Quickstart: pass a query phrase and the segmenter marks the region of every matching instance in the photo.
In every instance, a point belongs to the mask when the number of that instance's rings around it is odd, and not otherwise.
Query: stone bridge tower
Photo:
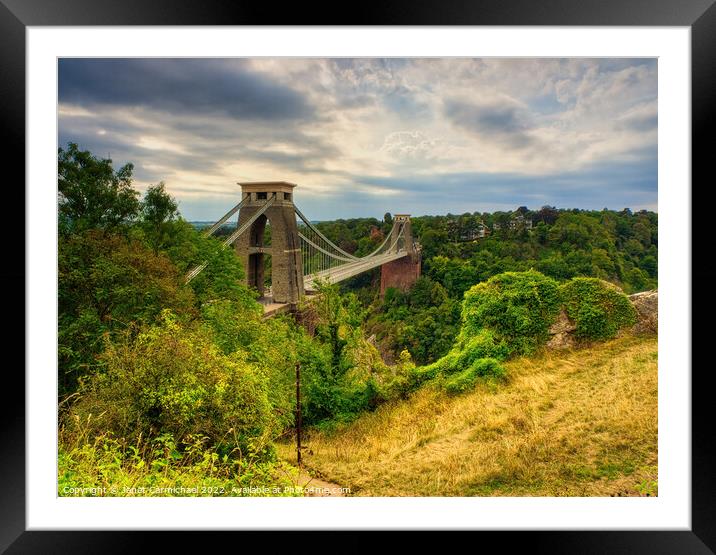
[[[304,293],[302,261],[300,244],[293,201],[293,191],[295,184],[284,182],[254,182],[240,183],[242,190],[242,199],[249,199],[239,212],[238,227],[247,221],[275,195],[275,199],[273,203],[234,244],[236,253],[240,258],[246,271],[246,283],[258,290],[262,297],[265,293],[264,280],[265,256],[271,256],[271,295],[275,303],[297,303]],[[270,224],[271,234],[271,245],[264,245],[264,233],[267,220]]]
[[[393,227],[390,245],[398,237],[402,227],[402,235],[394,249],[399,249],[403,248],[408,252],[408,256],[387,263],[381,266],[381,274],[380,293],[382,297],[388,287],[392,287],[404,291],[410,288],[421,274],[421,251],[420,247],[413,238],[410,218],[410,214],[396,214],[393,221],[397,224]]]

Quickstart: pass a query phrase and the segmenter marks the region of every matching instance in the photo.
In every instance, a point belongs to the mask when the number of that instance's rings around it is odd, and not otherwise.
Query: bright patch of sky
[[[535,210],[546,204],[564,208],[657,210],[657,63],[655,59],[337,59],[259,58],[255,59],[60,59],[59,64],[59,147],[71,141],[101,157],[111,157],[116,167],[131,161],[135,166],[135,183],[140,190],[161,180],[179,201],[182,214],[188,220],[216,220],[240,199],[238,182],[275,180],[298,183],[295,200],[305,214],[316,220],[366,216],[380,217],[386,212],[420,215],[508,210],[524,205]]]

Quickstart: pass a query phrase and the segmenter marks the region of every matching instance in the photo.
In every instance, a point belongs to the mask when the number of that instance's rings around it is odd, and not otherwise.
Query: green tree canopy
[[[174,198],[165,191],[165,183],[161,181],[158,185],[148,187],[141,205],[141,213],[143,226],[148,236],[149,240],[156,252],[169,240],[170,231],[170,226],[167,225],[179,215],[178,205]]]
[[[188,314],[195,303],[192,290],[183,286],[183,276],[164,253],[156,254],[139,240],[97,230],[87,231],[60,238],[58,256],[58,284],[60,396],[74,391],[80,377],[94,373],[97,365],[97,355],[103,350],[103,337],[105,333],[114,334],[118,329],[123,330],[135,323],[152,323],[164,308],[169,308],[180,314]]]
[[[69,143],[67,149],[59,148],[58,161],[58,186],[59,200],[58,204],[60,232],[80,231],[91,228],[112,229],[136,219],[140,210],[139,193],[132,188],[132,176],[133,166],[130,162],[114,172],[111,159],[100,159],[94,156],[88,151],[81,151],[76,143]]]

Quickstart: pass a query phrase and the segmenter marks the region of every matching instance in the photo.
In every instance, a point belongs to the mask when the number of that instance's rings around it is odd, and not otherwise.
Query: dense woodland
[[[300,307],[300,317],[282,316],[264,320],[255,293],[241,284],[243,269],[231,249],[222,249],[218,239],[206,238],[180,215],[177,204],[160,182],[141,195],[133,186],[131,163],[115,170],[110,162],[70,144],[58,151],[58,246],[59,492],[90,486],[130,487],[203,485],[215,488],[207,493],[246,495],[242,487],[291,483],[294,469],[277,458],[274,443],[292,432],[294,419],[295,365],[301,364],[304,424],[327,430],[389,400],[403,398],[429,383],[454,396],[485,380],[498,384],[508,378],[502,363],[512,357],[533,353],[544,345],[549,327],[562,309],[578,324],[578,336],[589,342],[609,338],[634,321],[633,309],[624,294],[657,287],[657,215],[653,212],[558,210],[552,207],[503,213],[413,217],[413,230],[423,249],[423,275],[409,292],[389,290],[381,300],[376,287],[377,272],[366,273],[339,287],[324,285],[315,300]],[[373,250],[393,224],[389,213],[382,219],[354,219],[319,223],[320,229],[346,251],[361,255]],[[185,286],[184,273],[207,260],[206,270]]]
[[[405,348],[418,364],[434,362],[449,350],[460,328],[461,307],[464,293],[473,286],[503,272],[535,270],[560,282],[579,276],[595,277],[613,283],[627,294],[657,288],[658,218],[655,212],[612,211],[562,210],[547,206],[535,211],[521,207],[512,212],[449,214],[445,216],[421,216],[412,218],[413,232],[422,247],[423,275],[410,292],[389,291],[384,300],[376,297],[376,284],[379,279],[379,270],[359,276],[343,286],[342,290],[355,292],[369,311],[363,328],[375,335],[385,357],[390,360]],[[393,223],[389,212],[381,221],[374,219],[338,220],[317,225],[344,250],[360,254],[369,252],[376,233],[386,233]],[[485,236],[477,238],[483,229]],[[531,222],[530,230],[525,222]]]

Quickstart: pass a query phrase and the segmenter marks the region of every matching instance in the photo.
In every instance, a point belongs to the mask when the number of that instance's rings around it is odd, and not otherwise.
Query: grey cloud
[[[399,86],[385,94],[383,98],[384,104],[391,110],[399,114],[410,117],[424,119],[432,115],[427,104],[416,99],[414,94],[407,88],[403,86]]]
[[[643,66],[651,70],[656,70],[657,66],[657,58],[597,58],[592,61],[598,65],[600,71],[620,71],[627,68]]]
[[[619,129],[627,129],[637,131],[649,131],[657,128],[658,124],[658,116],[655,114],[640,114],[624,118],[619,121],[617,127]]]
[[[233,121],[220,118],[187,119],[166,115],[159,117],[153,114],[151,129],[144,128],[140,123],[130,124],[121,119],[122,110],[108,112],[105,118],[60,116],[59,146],[74,142],[98,156],[110,157],[118,164],[130,161],[135,165],[135,176],[138,180],[154,182],[167,179],[171,174],[186,171],[208,175],[222,174],[222,164],[256,161],[264,162],[279,169],[316,173],[341,175],[343,173],[325,170],[326,161],[343,155],[339,149],[322,138],[305,134],[300,127],[288,126],[277,128],[272,125],[237,126]],[[184,147],[184,152],[148,148],[141,146],[140,138],[145,135],[168,138]],[[277,150],[273,145],[277,143],[288,145],[290,152]],[[105,132],[101,135],[97,133],[100,128]],[[132,121],[142,121],[141,117]]]
[[[135,165],[135,177],[144,181],[167,179],[169,173],[188,171],[210,175],[220,174],[222,165],[228,162],[237,163],[256,161],[264,162],[279,169],[317,173],[339,173],[325,170],[326,161],[343,156],[339,148],[322,137],[305,133],[302,125],[275,125],[270,122],[255,122],[250,125],[237,124],[234,120],[215,116],[182,116],[175,114],[159,113],[144,108],[134,112],[132,120],[122,119],[126,112],[122,107],[92,111],[93,117],[60,116],[60,145],[70,141],[79,143],[81,147],[103,156],[110,152],[115,160],[131,160]],[[163,139],[182,147],[184,152],[141,147],[143,137]],[[277,143],[285,146],[286,150],[276,148]],[[105,134],[97,134],[100,127]]]
[[[135,166],[134,177],[142,181],[159,181],[167,178],[169,173],[149,167],[170,168],[172,172],[189,171],[209,174],[219,171],[219,164],[222,160],[214,156],[204,156],[194,152],[183,153],[145,148],[136,143],[141,131],[119,127],[115,129],[112,125],[105,125],[106,134],[98,135],[94,127],[64,123],[58,138],[59,146],[64,148],[70,142],[77,143],[80,149],[88,150],[96,156],[111,158],[116,167],[130,161]]]
[[[174,112],[223,114],[234,118],[252,120],[279,120],[307,118],[314,114],[314,110],[302,95],[290,88],[275,82],[266,76],[248,69],[242,60],[170,59],[83,59],[65,58],[58,61],[59,89],[59,102],[85,105],[143,106],[162,111]]]
[[[448,99],[444,104],[444,112],[446,117],[455,125],[484,138],[495,138],[510,145],[515,148],[522,148],[533,144],[533,139],[529,134],[528,118],[524,110],[513,104],[505,102],[501,103],[496,101],[484,104],[474,104],[455,99]]]
[[[276,175],[289,172],[306,185],[315,177],[320,189],[297,189],[297,202],[311,218],[330,219],[341,216],[381,215],[385,212],[408,211],[415,214],[461,212],[465,202],[481,211],[490,207],[545,204],[592,208],[656,205],[656,147],[653,129],[657,123],[656,114],[645,107],[656,100],[656,64],[654,60],[580,61],[526,61],[436,60],[321,60],[293,65],[291,60],[262,64],[238,59],[200,60],[60,60],[60,106],[79,106],[91,114],[85,117],[69,109],[59,116],[61,147],[71,140],[98,156],[111,156],[117,165],[133,161],[137,180],[156,183],[188,172],[196,176],[196,184],[182,183],[184,217],[209,220],[227,208],[217,196],[231,194],[232,188],[217,183],[238,181],[225,168],[247,166],[254,160]],[[532,158],[568,155],[579,148],[542,131],[559,123],[564,115],[566,124],[610,136],[631,138],[623,144],[643,145],[643,153],[619,147],[597,164],[579,171],[539,175],[530,172]],[[477,148],[491,140],[504,151],[517,151],[524,173],[443,173],[447,161],[434,153],[433,139],[450,143],[456,134],[445,130],[445,122],[480,139],[473,142],[460,133],[458,139]],[[553,83],[564,80],[577,86],[590,71],[592,102],[571,113],[555,99]],[[354,143],[341,127],[361,130],[360,141],[373,132],[370,148],[379,149],[387,134],[408,131],[423,131],[427,139],[384,143],[379,163],[360,165],[366,143]],[[472,164],[468,148],[464,159],[455,160],[458,168],[484,167]],[[365,167],[388,178],[349,172],[346,168]],[[525,86],[524,75],[541,75],[532,86]],[[614,73],[626,70],[623,81]],[[381,195],[387,188],[399,194]]]
[[[600,209],[604,207],[620,209],[626,206],[636,207],[654,204],[657,190],[657,161],[653,155],[631,161],[599,163],[581,170],[547,175],[535,175],[511,173],[490,174],[486,173],[459,173],[396,177],[363,176],[354,178],[360,183],[380,189],[390,189],[399,193],[388,197],[392,203],[404,203],[407,210],[416,210],[413,205],[418,199],[423,207],[432,206],[429,213],[444,213],[449,210],[460,210],[460,206],[467,206],[468,211],[477,210],[469,206],[481,206],[486,203],[496,204],[523,205],[537,208],[544,204],[551,204],[559,207]]]
[[[336,78],[337,106],[343,109],[362,108],[368,106],[382,105],[394,112],[409,117],[431,117],[428,105],[418,99],[401,72],[416,62],[410,59],[368,59],[358,58],[356,59],[339,59],[329,60],[327,67]]]
[[[358,109],[376,105],[376,98],[367,94],[357,94],[355,95],[344,95],[340,98],[338,100],[337,106],[342,109]]]

